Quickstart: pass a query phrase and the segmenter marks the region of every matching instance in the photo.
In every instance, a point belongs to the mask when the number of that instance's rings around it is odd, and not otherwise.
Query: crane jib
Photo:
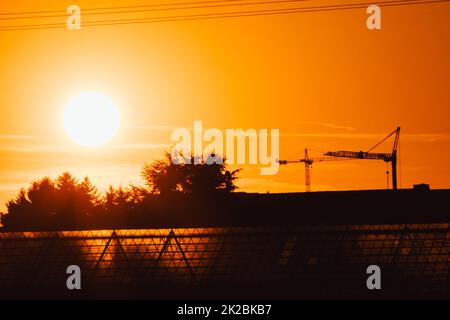
[[[349,151],[338,151],[334,152],[328,152],[324,154],[327,156],[344,158],[361,159],[365,159],[382,160],[386,162],[391,162],[394,154],[392,153],[374,153],[359,151],[361,152]]]

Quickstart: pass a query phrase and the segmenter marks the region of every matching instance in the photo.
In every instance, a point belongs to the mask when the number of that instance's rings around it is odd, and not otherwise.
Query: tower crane
[[[306,192],[311,192],[311,168],[314,162],[318,162],[336,160],[333,158],[331,158],[327,156],[326,157],[322,157],[310,158],[308,154],[308,149],[305,149],[304,157],[303,159],[295,160],[279,160],[279,164],[282,165],[286,165],[292,163],[304,163],[305,165],[305,182]]]
[[[358,159],[377,160],[382,160],[386,162],[386,163],[390,162],[392,166],[392,181],[393,189],[397,191],[397,150],[399,142],[400,134],[400,127],[392,132],[385,138],[379,142],[374,146],[366,152],[361,151],[357,152],[353,151],[342,151],[328,152],[324,154],[324,156],[344,158]],[[371,152],[376,148],[383,143],[393,135],[395,135],[395,138],[393,146],[392,153],[375,153]]]

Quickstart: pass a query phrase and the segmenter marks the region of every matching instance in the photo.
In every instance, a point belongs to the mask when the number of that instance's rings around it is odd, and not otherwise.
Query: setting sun
[[[81,94],[72,98],[65,107],[62,117],[62,125],[69,138],[80,145],[88,147],[95,147],[103,145],[109,141],[116,133],[120,126],[120,114],[115,104],[107,97],[101,94],[89,92]]]

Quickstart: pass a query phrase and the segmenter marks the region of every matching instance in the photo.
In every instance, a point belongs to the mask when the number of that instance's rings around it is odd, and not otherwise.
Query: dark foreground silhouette
[[[179,194],[176,198],[165,199],[160,197],[150,200],[152,211],[137,211],[134,222],[139,229],[0,233],[0,298],[78,298],[101,299],[107,298],[184,299],[202,298],[253,299],[365,298],[369,299],[388,298],[448,298],[450,294],[449,220],[447,199],[450,195],[448,190],[427,192],[404,190],[396,192],[344,192],[301,194],[279,194],[271,195],[233,194],[211,197],[201,202],[192,196]],[[66,285],[70,275],[65,271],[72,265],[80,266],[82,290],[69,290]],[[367,268],[372,265],[380,266],[382,290],[369,290]],[[144,229],[145,224],[166,229]],[[127,220],[123,225],[135,227]],[[205,228],[199,226],[219,226]]]
[[[448,298],[450,293],[449,224],[449,206],[450,190],[396,190],[271,194],[234,193],[236,172],[228,172],[223,164],[173,167],[166,159],[144,167],[143,172],[147,187],[110,188],[105,195],[100,195],[88,179],[78,180],[66,173],[54,180],[46,178],[36,182],[8,204],[8,212],[1,217],[5,228],[0,234],[0,298],[86,298],[93,299],[112,298],[245,299],[352,298]],[[382,273],[382,290],[370,291],[367,286],[367,266],[378,265]],[[69,290],[67,267],[77,265],[82,273],[82,290]]]
[[[22,189],[16,198],[7,203],[7,212],[0,215],[3,230],[67,230],[93,228],[121,228],[153,225],[158,222],[162,213],[175,221],[180,215],[175,214],[173,205],[184,204],[180,209],[187,210],[193,206],[199,208],[212,197],[222,197],[229,194],[237,188],[234,183],[240,170],[227,171],[223,159],[212,155],[205,160],[194,157],[190,158],[191,164],[174,165],[167,152],[165,158],[144,166],[142,170],[142,176],[146,184],[145,187],[131,185],[127,187],[110,187],[104,195],[100,194],[87,176],[80,181],[67,172],[62,174],[54,180],[48,177],[32,183],[28,189]],[[185,199],[190,199],[187,204]]]
[[[287,225],[368,224],[448,223],[450,190],[423,191],[409,190],[388,191],[369,191],[329,192],[276,194],[250,194],[246,193],[212,194],[206,197],[199,195],[178,193],[167,195],[146,195],[139,203],[119,203],[110,209],[106,209],[102,206],[95,206],[91,211],[79,212],[63,205],[61,211],[52,211],[36,210],[34,206],[27,205],[26,210],[21,211],[21,207],[12,210],[13,214],[5,215],[3,220],[5,224],[4,231],[38,231],[67,230],[143,228],[204,227],[237,226],[283,226]]]

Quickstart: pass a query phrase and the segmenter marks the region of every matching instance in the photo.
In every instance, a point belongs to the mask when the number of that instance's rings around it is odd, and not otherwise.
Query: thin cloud
[[[27,184],[28,183],[15,183],[11,182],[13,183],[0,183],[0,191],[3,192],[8,192],[12,193],[17,192]]]
[[[162,149],[170,147],[170,145],[168,144],[126,144],[122,145],[114,146],[114,148],[125,149]]]
[[[6,145],[0,146],[0,151],[12,152],[21,153],[66,153],[79,152],[79,150],[71,147],[59,145],[39,144],[23,144],[18,146]],[[171,146],[168,144],[123,144],[119,145],[114,145],[105,147],[105,150],[118,149],[134,150],[149,149],[163,149]],[[88,150],[87,148],[82,150]]]
[[[3,151],[11,152],[24,153],[64,153],[72,151],[69,148],[65,147],[46,145],[24,145],[22,146],[0,146],[0,150]]]
[[[176,129],[180,127],[173,126],[159,125],[130,125],[132,126],[128,126],[128,128],[138,130],[158,131],[171,131]]]
[[[280,136],[304,137],[309,138],[307,137],[314,138],[335,138],[356,139],[361,139],[382,138],[384,134],[380,134],[358,133],[312,133],[296,132],[292,132],[290,133],[280,133]]]
[[[352,127],[342,126],[330,123],[320,123],[321,126],[337,129],[345,130],[349,131],[353,131],[357,130],[356,128]]]
[[[357,130],[357,128],[335,124],[334,123],[322,122],[304,121],[299,121],[298,123],[304,124],[308,124],[318,126],[326,127],[340,130],[353,131]]]
[[[23,135],[9,134],[0,134],[0,140],[31,140],[35,138],[32,136]]]
[[[289,133],[280,133],[280,136],[293,137],[316,138],[331,138],[354,139],[381,139],[387,136],[385,133],[314,133],[294,132]],[[436,141],[450,138],[450,136],[446,134],[402,134],[401,137],[402,140],[414,141],[427,142],[432,142]]]

